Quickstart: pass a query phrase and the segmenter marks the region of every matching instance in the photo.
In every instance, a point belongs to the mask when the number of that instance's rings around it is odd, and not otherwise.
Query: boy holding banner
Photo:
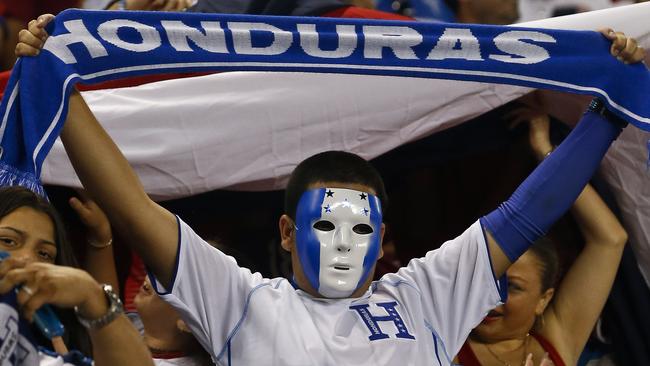
[[[510,265],[568,209],[593,173],[610,144],[620,133],[622,125],[599,101],[595,101],[572,133],[499,208],[477,221],[460,236],[377,282],[371,282],[375,264],[380,255],[384,229],[381,206],[386,199],[383,184],[377,172],[362,158],[346,152],[325,152],[304,160],[293,172],[287,188],[285,213],[279,221],[282,246],[291,253],[294,275],[293,282],[281,278],[267,279],[237,266],[236,262],[206,243],[181,220],[148,198],[137,177],[122,154],[96,120],[79,93],[74,92],[70,99],[68,116],[61,136],[69,156],[84,186],[105,211],[117,229],[130,240],[151,271],[152,281],[158,293],[178,310],[197,338],[218,364],[332,365],[336,364],[383,365],[449,365],[470,331],[490,310],[504,300],[505,284],[498,280]],[[21,33],[17,52],[22,56],[37,55],[47,36],[44,28],[52,17],[41,17]],[[610,31],[605,34],[613,42],[612,53],[626,62],[638,62],[644,53],[632,39]]]

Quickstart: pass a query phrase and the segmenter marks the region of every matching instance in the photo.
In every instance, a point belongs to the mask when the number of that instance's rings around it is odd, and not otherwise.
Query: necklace
[[[503,365],[506,366],[512,366],[510,363],[505,361],[496,354],[490,347],[487,343],[484,343],[485,347],[490,354],[499,362]],[[523,344],[523,349],[522,360],[519,364],[521,365],[525,365],[525,363],[529,338],[529,334],[526,334]],[[515,351],[522,346],[520,346],[516,348],[512,351]]]
[[[152,347],[148,347],[154,359],[165,359],[178,358],[186,356],[186,353],[182,351],[177,351],[165,350],[157,349]]]

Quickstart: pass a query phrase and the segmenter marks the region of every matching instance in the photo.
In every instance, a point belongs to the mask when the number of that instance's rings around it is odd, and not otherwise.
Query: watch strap
[[[78,307],[74,308],[78,321],[86,328],[92,330],[99,329],[107,325],[117,318],[117,317],[124,312],[122,303],[118,295],[113,291],[112,286],[103,283],[102,289],[108,301],[108,309],[106,313],[100,317],[95,319],[88,319],[80,315]]]

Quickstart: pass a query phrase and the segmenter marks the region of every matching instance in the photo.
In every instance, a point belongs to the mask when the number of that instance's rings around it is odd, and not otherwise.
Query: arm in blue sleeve
[[[558,148],[543,161],[517,189],[510,198],[495,210],[480,219],[483,228],[489,231],[510,261],[513,262],[526,251],[532,243],[547,232],[553,223],[557,220],[569,209],[594,173],[607,150],[623,129],[597,112],[587,111],[575,128]]]

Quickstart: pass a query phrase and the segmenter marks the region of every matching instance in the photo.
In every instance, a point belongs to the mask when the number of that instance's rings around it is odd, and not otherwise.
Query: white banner
[[[459,124],[527,93],[529,88],[456,81],[350,75],[285,73],[231,72],[207,76],[163,81],[137,87],[85,92],[84,96],[95,114],[132,164],[148,192],[156,199],[178,198],[221,188],[252,190],[282,189],[287,176],[301,160],[318,152],[334,149],[351,151],[370,159],[403,144]],[[648,133],[629,127],[607,155],[604,170],[623,209],[624,219],[640,263],[650,263],[650,196],[646,170]],[[521,24],[542,28],[588,30],[609,27],[637,38],[647,50],[650,46],[650,2]],[[81,186],[58,140],[43,166],[42,179],[44,183],[76,187]],[[584,107],[584,98],[575,98],[573,105],[564,97],[556,115],[564,120],[576,118]],[[642,264],[642,271],[650,284],[650,265]]]

